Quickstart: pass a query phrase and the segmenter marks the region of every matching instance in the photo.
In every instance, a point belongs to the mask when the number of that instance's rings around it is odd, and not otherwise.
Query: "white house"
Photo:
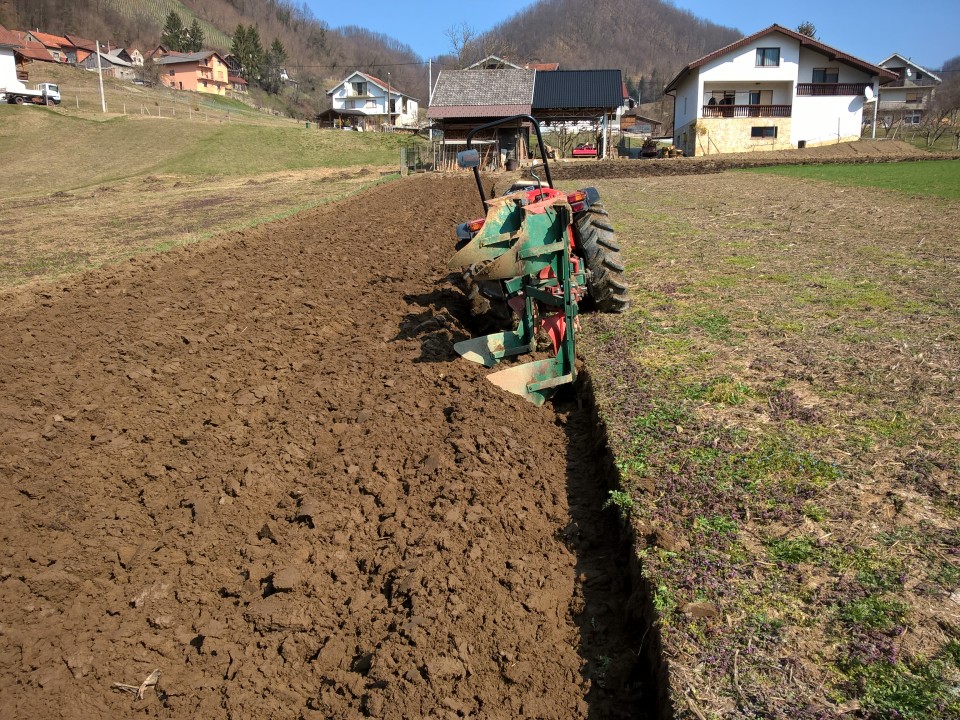
[[[363,72],[355,71],[327,93],[332,102],[332,112],[340,118],[343,123],[367,130],[379,130],[385,127],[416,127],[418,123],[418,104],[417,100],[400,92],[395,86]]]
[[[19,43],[18,38],[0,24],[0,90],[7,88],[11,90],[23,90],[25,86],[18,80],[15,50]]]
[[[938,85],[942,82],[940,77],[921,66],[913,62],[902,54],[894,53],[878,64],[881,67],[897,74],[897,79],[884,86],[879,93],[878,121],[888,128],[899,120],[908,125],[918,125],[923,122],[923,118]]]
[[[668,85],[665,92],[674,97],[674,142],[687,156],[822,145],[854,140],[860,137],[865,94],[870,87],[875,95],[881,84],[894,80],[896,75],[790,29],[775,24],[688,64]]]

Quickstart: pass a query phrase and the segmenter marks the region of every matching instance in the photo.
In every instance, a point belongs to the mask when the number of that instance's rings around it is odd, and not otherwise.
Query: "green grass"
[[[934,160],[932,161],[845,165],[782,166],[746,169],[740,172],[776,174],[797,178],[806,178],[825,181],[847,186],[864,186],[882,188],[917,196],[932,196],[950,199],[960,199],[960,160]]]
[[[954,370],[957,353],[956,286],[952,281],[960,197],[960,162],[925,161],[887,165],[771,168],[762,171],[794,176],[773,178],[738,171],[689,179],[596,182],[623,246],[633,307],[621,317],[587,316],[579,339],[620,475],[621,491],[633,495],[630,518],[655,543],[638,551],[670,664],[695,677],[703,717],[724,717],[731,700],[748,717],[836,717],[855,703],[862,718],[960,718],[960,671],[956,644],[931,610],[946,605],[958,586],[955,474],[959,457]],[[717,618],[692,618],[684,606],[703,600],[720,610]]]
[[[66,192],[142,175],[171,174],[194,176],[243,176],[297,169],[395,165],[399,162],[399,148],[404,139],[394,135],[310,130],[295,126],[272,126],[225,123],[182,122],[134,117],[119,117],[103,122],[63,115],[43,108],[0,107],[0,152],[6,172],[0,176],[0,192],[6,198],[59,191]]]

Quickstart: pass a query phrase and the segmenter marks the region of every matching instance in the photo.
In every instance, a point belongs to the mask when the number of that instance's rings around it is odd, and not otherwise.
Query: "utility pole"
[[[97,66],[102,112],[105,113],[107,112],[104,93],[102,74],[101,58],[100,51],[100,42],[95,40],[97,60]]]
[[[386,102],[387,102],[386,110],[387,110],[388,123],[388,128],[392,127],[391,98],[392,93],[391,86],[391,75],[388,70],[388,90]]]
[[[428,102],[428,109],[432,104],[432,93],[433,89],[432,74],[432,57],[429,60],[429,79]],[[433,136],[432,123],[431,121],[429,132],[429,139],[432,144]]]

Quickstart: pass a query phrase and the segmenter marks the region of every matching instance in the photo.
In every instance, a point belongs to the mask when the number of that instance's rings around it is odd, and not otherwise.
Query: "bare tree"
[[[468,65],[469,51],[471,47],[477,39],[477,35],[473,28],[464,22],[462,22],[447,29],[444,34],[450,42],[451,54],[456,60],[458,68],[462,69]]]
[[[924,126],[922,133],[926,140],[928,146],[935,144],[940,138],[948,132],[955,133],[955,147],[960,143],[960,56],[944,64],[944,70],[941,74],[943,81],[936,89],[930,100],[928,108],[924,118]],[[956,61],[956,65],[950,65],[952,61]]]

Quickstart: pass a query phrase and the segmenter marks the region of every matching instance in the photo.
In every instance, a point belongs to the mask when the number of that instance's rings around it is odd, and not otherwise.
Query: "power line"
[[[287,68],[308,69],[333,69],[355,67],[361,66],[382,68],[391,67],[418,66],[425,66],[429,65],[431,61],[423,61],[399,63],[390,63],[360,62],[351,64],[345,63],[341,63],[325,65],[286,64],[283,66]],[[447,67],[457,67],[454,65],[450,65],[434,61],[431,62],[434,66]]]

